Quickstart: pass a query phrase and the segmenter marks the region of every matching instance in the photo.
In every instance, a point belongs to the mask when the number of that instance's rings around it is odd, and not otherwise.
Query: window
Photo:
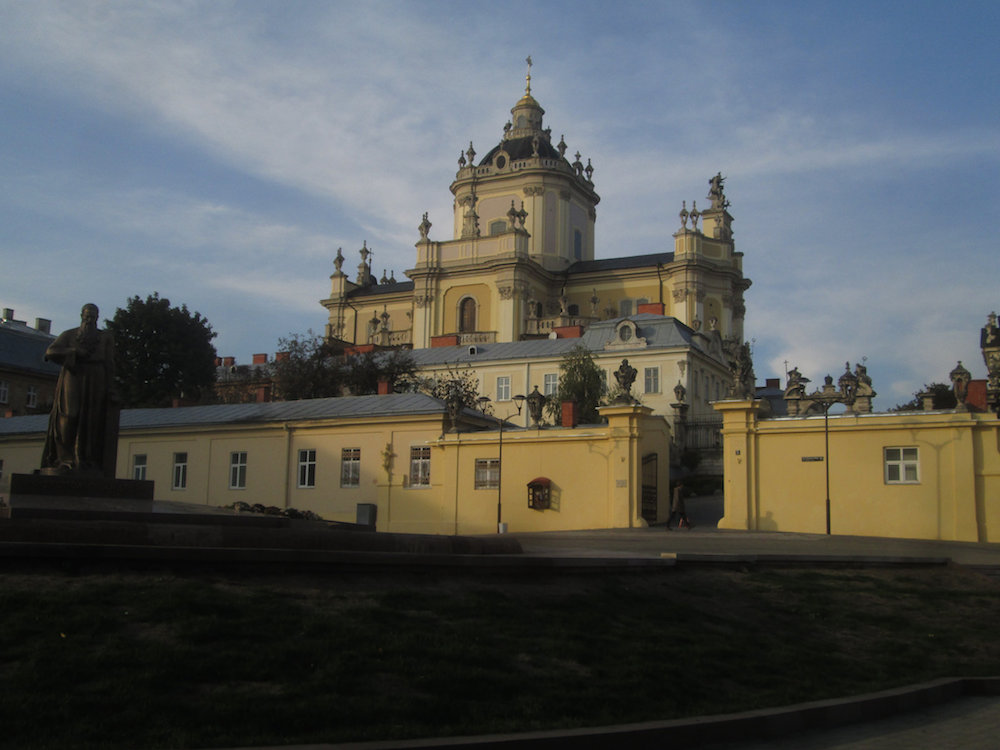
[[[186,489],[187,484],[188,454],[184,452],[173,453],[173,464],[172,489],[177,490],[181,490]]]
[[[146,480],[147,472],[147,458],[146,454],[137,454],[133,456],[132,469],[132,479],[142,481]]]
[[[884,451],[885,483],[919,483],[919,460],[918,447],[886,447]]]
[[[601,388],[601,395],[607,395],[608,391],[608,381],[609,383],[608,370],[600,370]]]
[[[38,404],[38,391],[37,387],[33,385],[29,385],[27,388],[26,407],[31,408],[35,408]]]
[[[574,230],[574,257],[577,261],[582,259],[582,233],[578,230]]]
[[[0,404],[7,404],[9,399],[9,386],[7,381],[0,380]]]
[[[0,480],[2,480],[4,463],[2,459],[0,459]]]
[[[619,301],[619,313],[621,317],[626,317],[632,315],[632,300],[628,299],[624,299]]]
[[[474,489],[499,489],[500,462],[499,459],[476,459],[475,468]]]
[[[496,381],[496,401],[509,401],[511,397],[510,382],[510,376],[499,376]]]
[[[505,233],[508,228],[507,221],[501,219],[490,222],[489,227],[489,235],[493,236]]]
[[[558,373],[548,373],[543,376],[543,395],[548,396],[555,396],[558,392]]]
[[[459,309],[459,332],[472,332],[476,331],[476,303],[474,299],[467,297],[460,302]]]
[[[657,393],[660,391],[659,378],[659,367],[646,367],[644,370],[645,392],[648,393]]]
[[[410,486],[430,486],[430,446],[413,446],[410,450]]]
[[[246,489],[247,462],[247,452],[243,451],[231,452],[230,475],[229,489]]]
[[[342,449],[341,462],[341,487],[348,488],[360,486],[360,448],[347,448]]]
[[[313,449],[299,449],[298,454],[298,488],[311,488],[316,486],[316,451]]]

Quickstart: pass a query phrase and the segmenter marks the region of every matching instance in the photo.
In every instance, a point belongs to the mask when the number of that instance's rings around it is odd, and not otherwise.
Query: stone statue
[[[1000,329],[997,324],[997,315],[994,311],[988,315],[987,325],[981,329],[981,348],[984,349],[991,347],[1000,346]]]
[[[724,349],[729,366],[731,379],[728,396],[738,399],[753,399],[755,395],[755,379],[753,367],[751,346],[749,342],[740,342],[736,339],[727,339],[724,343]]]
[[[963,366],[961,361],[958,361],[957,366],[949,373],[949,377],[952,383],[958,410],[963,411],[967,410],[966,402],[968,394],[968,386],[971,379],[971,373]]]
[[[96,305],[88,303],[81,309],[81,326],[62,332],[47,348],[44,358],[61,365],[42,458],[43,473],[114,478],[117,454],[118,422],[120,402],[115,382],[114,343],[110,331],[98,329],[99,310]]]
[[[636,368],[630,366],[627,359],[623,359],[620,366],[614,375],[618,384],[622,391],[621,400],[628,403],[631,399],[631,387],[635,380],[637,373]]]
[[[809,379],[804,377],[795,365],[787,374],[787,383],[785,391],[785,398],[802,398],[805,394],[805,384],[809,382]]]
[[[711,202],[711,209],[724,209],[728,207],[728,202],[724,194],[724,183],[725,179],[720,172],[715,176],[709,179],[710,189],[708,197]]]

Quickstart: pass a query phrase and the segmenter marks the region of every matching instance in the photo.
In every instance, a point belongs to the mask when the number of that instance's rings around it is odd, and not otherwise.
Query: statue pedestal
[[[114,479],[99,477],[84,477],[68,475],[51,476],[40,474],[11,474],[9,512],[10,518],[49,517],[55,514],[78,513],[112,513],[117,512],[152,513],[154,485],[153,481]]]

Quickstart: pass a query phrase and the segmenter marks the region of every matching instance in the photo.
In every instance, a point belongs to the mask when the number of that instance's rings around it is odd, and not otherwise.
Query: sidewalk
[[[680,562],[740,561],[778,561],[783,558],[801,560],[853,559],[857,561],[892,560],[946,560],[965,565],[996,567],[1000,570],[1000,543],[960,542],[778,532],[719,530],[715,526],[722,514],[722,500],[720,495],[687,499],[688,511],[694,528],[670,531],[664,526],[636,529],[553,532],[512,533],[520,542],[525,555],[549,557],[624,557],[647,558],[674,556]]]

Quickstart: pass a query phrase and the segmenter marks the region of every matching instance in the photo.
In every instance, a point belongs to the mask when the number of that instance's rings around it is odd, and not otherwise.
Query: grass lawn
[[[745,570],[692,568],[614,575],[550,573],[513,577],[400,573],[267,577],[236,574],[27,570],[7,567],[0,575],[0,748],[192,748],[363,740],[583,726],[721,713],[870,691],[939,677],[1000,674],[1000,582],[959,568],[761,568]]]

